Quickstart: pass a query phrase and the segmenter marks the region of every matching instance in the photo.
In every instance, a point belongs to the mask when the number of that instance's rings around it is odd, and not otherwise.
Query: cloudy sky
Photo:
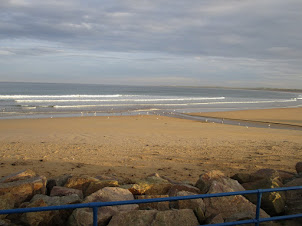
[[[210,86],[254,87],[302,88],[302,0],[188,0],[184,1],[172,0],[28,0],[0,0],[0,81],[45,82],[118,84],[153,85],[187,85]]]

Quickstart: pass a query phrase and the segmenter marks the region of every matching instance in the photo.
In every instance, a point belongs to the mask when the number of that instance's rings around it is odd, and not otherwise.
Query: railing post
[[[256,221],[255,226],[259,226],[260,213],[261,201],[262,197],[262,193],[260,189],[258,189],[257,198],[256,213],[256,219],[257,223]]]
[[[98,224],[98,207],[93,207],[93,226],[97,226]]]

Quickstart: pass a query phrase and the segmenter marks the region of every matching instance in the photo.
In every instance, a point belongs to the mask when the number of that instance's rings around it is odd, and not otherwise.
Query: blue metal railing
[[[122,205],[137,204],[158,202],[173,201],[194,199],[218,197],[240,195],[253,194],[257,194],[256,215],[254,219],[238,221],[234,222],[229,222],[217,224],[211,224],[211,226],[228,226],[235,225],[248,224],[253,223],[258,226],[262,222],[284,220],[302,217],[302,213],[298,214],[278,216],[266,218],[260,218],[260,211],[262,194],[264,193],[273,192],[293,190],[302,190],[302,186],[297,186],[293,187],[287,187],[267,189],[250,190],[234,192],[222,193],[182,196],[162,198],[149,199],[131,200],[122,201],[104,202],[98,202],[75,204],[56,206],[38,207],[28,208],[24,208],[5,210],[0,210],[0,214],[11,214],[33,212],[48,211],[68,209],[85,208],[93,208],[93,225],[97,226],[98,208],[106,206],[113,206]]]

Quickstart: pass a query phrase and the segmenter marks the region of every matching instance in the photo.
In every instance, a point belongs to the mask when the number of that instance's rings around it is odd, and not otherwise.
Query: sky
[[[302,0],[188,0],[184,1],[172,0],[56,0],[0,0],[0,81],[23,82],[41,82],[109,84],[146,85],[224,86],[239,87],[302,88]]]

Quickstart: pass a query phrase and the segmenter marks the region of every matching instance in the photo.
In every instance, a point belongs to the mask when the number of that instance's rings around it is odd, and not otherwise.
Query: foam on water
[[[147,102],[166,101],[185,101],[204,100],[223,100],[226,98],[224,97],[207,97],[193,98],[195,97],[187,98],[183,97],[177,98],[155,98],[149,95],[149,99],[141,99],[139,98],[143,98],[137,95],[135,99],[26,99],[18,100],[20,99],[13,100],[18,103],[37,102],[41,103],[44,102],[127,102],[131,101],[136,102]],[[146,98],[146,96],[142,96],[145,98]]]
[[[72,95],[0,95],[0,99],[20,99],[37,98],[74,98],[109,98],[114,97],[127,96],[127,95],[113,94],[115,95],[86,95],[74,94]],[[132,96],[133,95],[129,95],[128,96]]]

